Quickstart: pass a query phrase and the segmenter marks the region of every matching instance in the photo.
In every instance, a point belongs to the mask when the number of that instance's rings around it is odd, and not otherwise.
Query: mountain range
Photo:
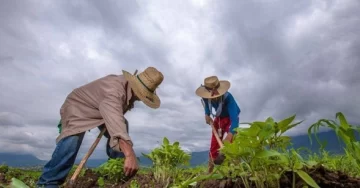
[[[48,161],[41,160],[32,155],[28,154],[4,153],[0,153],[0,164],[5,164],[9,166],[16,167],[25,167],[38,166],[42,166]],[[323,132],[318,133],[318,138],[322,141],[326,141],[328,145],[324,148],[329,152],[338,154],[343,153],[343,148],[344,144],[340,141],[338,139],[334,131],[329,131]],[[311,145],[308,135],[299,135],[291,137],[293,143],[292,147],[297,148],[304,147],[309,149],[313,152],[318,152],[321,146],[318,144],[313,135],[313,141]],[[191,157],[190,164],[192,166],[196,166],[204,164],[207,164],[208,158],[208,151],[197,151],[191,153]],[[91,168],[99,166],[107,160],[106,158],[102,159],[91,159],[91,156],[87,162],[86,166]],[[140,161],[140,166],[151,166],[152,161],[148,159],[143,156],[138,156]],[[75,164],[79,164],[81,158],[77,158]],[[357,134],[357,141],[360,137],[359,134]]]

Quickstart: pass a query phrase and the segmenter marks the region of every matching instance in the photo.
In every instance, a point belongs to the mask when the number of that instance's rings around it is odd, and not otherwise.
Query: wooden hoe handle
[[[87,161],[88,159],[91,155],[100,141],[102,137],[106,130],[106,127],[104,127],[101,131],[92,145],[79,164],[77,168],[71,178],[69,182],[69,186],[72,187],[74,186],[75,182],[83,167]]]
[[[213,134],[214,134],[217,141],[221,148],[223,147],[223,143],[218,134],[218,133],[215,128],[213,124],[210,124],[210,125],[212,128]],[[202,104],[205,110],[205,105],[203,100],[201,99]]]

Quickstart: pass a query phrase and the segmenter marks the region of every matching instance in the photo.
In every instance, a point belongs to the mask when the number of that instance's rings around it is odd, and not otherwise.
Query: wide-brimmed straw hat
[[[199,96],[203,98],[209,98],[207,99],[215,98],[219,97],[223,95],[227,92],[231,85],[229,81],[225,80],[219,80],[217,76],[211,76],[204,79],[204,85],[201,85],[198,89],[197,87],[196,94]]]
[[[133,75],[128,72],[124,70],[122,71],[125,78],[129,83],[132,89],[139,99],[144,103],[151,108],[159,108],[159,107],[161,103],[160,99],[156,94],[156,89],[162,82],[164,78],[163,74],[155,68],[153,67],[148,67],[142,72],[136,75],[137,70]]]

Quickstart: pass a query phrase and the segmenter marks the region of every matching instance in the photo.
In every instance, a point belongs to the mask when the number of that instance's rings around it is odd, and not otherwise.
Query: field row
[[[356,139],[356,135],[359,131],[358,127],[349,124],[342,113],[336,113],[336,120],[321,119],[308,128],[309,140],[311,135],[316,135],[320,127],[327,127],[333,129],[345,146],[343,155],[334,155],[323,149],[319,150],[319,154],[311,152],[305,148],[293,149],[291,145],[291,137],[285,136],[287,132],[303,122],[294,122],[295,115],[276,122],[271,116],[264,121],[257,121],[250,123],[248,128],[238,128],[237,133],[232,143],[225,142],[221,151],[225,156],[224,163],[215,167],[213,173],[207,174],[207,166],[201,166],[193,168],[188,167],[191,156],[182,150],[179,142],[172,143],[165,137],[161,146],[149,153],[143,155],[151,160],[153,164],[151,168],[142,168],[135,177],[128,178],[123,175],[123,159],[111,159],[99,167],[92,169],[83,169],[77,181],[77,187],[81,188],[100,187],[170,187],[174,188],[197,187],[243,187],[247,188],[254,187],[258,188],[277,187],[344,187],[348,188],[360,187],[360,143]],[[5,187],[11,184],[23,184],[33,188],[41,172],[32,170],[29,171],[0,166],[0,183]],[[320,144],[324,142],[316,139]],[[69,176],[74,172],[75,166]]]

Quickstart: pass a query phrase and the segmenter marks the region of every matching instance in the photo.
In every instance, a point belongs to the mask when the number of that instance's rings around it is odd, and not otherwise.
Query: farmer
[[[232,95],[228,90],[230,87],[230,82],[225,80],[219,81],[217,76],[211,76],[204,79],[204,85],[202,85],[196,90],[196,94],[201,97],[204,102],[205,120],[208,125],[213,124],[218,133],[220,139],[223,140],[224,133],[228,133],[224,140],[231,142],[235,131],[234,129],[238,127],[239,123],[239,115],[241,111],[237,103]],[[209,156],[209,173],[213,172],[214,164],[221,164],[224,157],[221,153],[219,156],[219,149],[220,147],[213,132],[212,135]],[[213,114],[212,107],[213,107],[217,113]],[[210,117],[210,113],[215,118],[214,120]]]
[[[124,116],[125,113],[133,108],[135,101],[141,101],[151,108],[155,109],[159,107],[161,102],[155,91],[164,79],[163,74],[153,67],[149,67],[138,75],[133,75],[123,70],[123,75],[109,75],[89,83],[73,90],[67,97],[60,110],[61,120],[61,132],[56,140],[57,144],[55,149],[49,162],[44,166],[44,170],[37,183],[38,187],[57,187],[65,182],[65,180],[75,161],[78,151],[83,139],[85,132],[96,127],[101,128],[106,127],[107,131],[105,136],[109,137],[107,151],[110,158],[112,152],[116,158],[120,152],[125,156],[124,169],[125,176],[132,176],[136,174],[139,168],[133,148],[133,144],[128,132]]]

